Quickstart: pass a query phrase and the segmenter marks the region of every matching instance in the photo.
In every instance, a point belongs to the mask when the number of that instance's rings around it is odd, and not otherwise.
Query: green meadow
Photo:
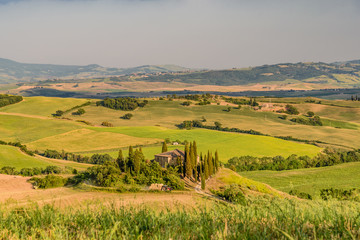
[[[52,165],[63,167],[67,166],[75,168],[81,170],[85,169],[91,165],[87,164],[82,164],[80,163],[55,160],[43,158],[40,158],[29,156],[23,153],[17,148],[12,146],[0,145],[0,168],[5,166],[9,166],[14,167],[18,170],[25,168],[31,168],[36,167],[43,168]]]
[[[303,169],[280,171],[257,171],[241,172],[240,174],[245,177],[268,184],[281,191],[288,192],[291,190],[297,190],[301,192],[305,192],[310,194],[314,197],[319,197],[320,190],[326,188],[340,188],[344,189],[359,188],[360,184],[360,179],[359,175],[360,169],[360,162],[355,162],[353,163],[346,163],[334,166],[327,167]]]

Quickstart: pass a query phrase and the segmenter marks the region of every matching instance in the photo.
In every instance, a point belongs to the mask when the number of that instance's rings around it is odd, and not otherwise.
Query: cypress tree
[[[212,174],[215,174],[216,172],[215,159],[213,156],[211,159],[212,161],[211,162],[213,166],[213,170]]]
[[[209,171],[208,175],[210,176],[213,175],[213,170],[212,157],[209,151],[208,152],[207,158],[208,166],[208,173]]]
[[[192,169],[193,169],[192,167],[190,155],[189,148],[187,144],[186,146],[186,148],[185,153],[186,151],[185,160],[185,172],[187,178],[188,176],[189,180],[192,176]]]
[[[128,156],[127,165],[127,171],[135,170],[134,169],[134,152],[132,146],[129,146]]]
[[[220,164],[218,155],[218,151],[216,149],[215,156],[215,165],[216,171],[218,171],[220,167]]]
[[[118,155],[118,157],[116,161],[117,161],[117,164],[120,170],[125,172],[126,170],[126,162],[123,156],[122,150],[120,148]]]
[[[162,153],[163,153],[168,151],[166,142],[164,140],[162,147]]]
[[[209,178],[209,168],[206,154],[204,157],[204,162],[203,160],[204,164],[204,172],[205,180]]]
[[[205,178],[204,174],[201,174],[201,189],[204,190],[205,190],[206,185]]]
[[[134,159],[133,158],[134,171],[135,175],[138,175],[140,171],[141,155],[140,151],[139,150],[135,150]]]

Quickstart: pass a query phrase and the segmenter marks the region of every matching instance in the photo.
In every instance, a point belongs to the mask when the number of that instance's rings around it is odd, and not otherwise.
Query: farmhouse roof
[[[165,156],[163,157],[167,156],[166,157],[172,156],[170,157],[184,157],[185,155],[184,151],[177,149],[174,150],[162,153],[155,155],[156,156]]]

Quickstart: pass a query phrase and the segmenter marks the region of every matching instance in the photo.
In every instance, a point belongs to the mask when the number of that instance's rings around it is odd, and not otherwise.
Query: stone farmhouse
[[[161,166],[165,168],[165,167],[169,165],[171,166],[175,166],[179,164],[182,164],[185,158],[185,152],[181,150],[177,149],[174,150],[162,153],[155,155],[155,161],[159,163],[160,165]]]

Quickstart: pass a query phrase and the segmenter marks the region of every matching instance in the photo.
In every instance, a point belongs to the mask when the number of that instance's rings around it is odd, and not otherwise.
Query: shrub
[[[313,117],[315,115],[314,112],[310,111],[308,111],[307,114],[308,117]]]
[[[190,106],[191,104],[191,102],[189,101],[183,101],[185,102],[181,103],[181,105],[186,106]]]
[[[79,108],[77,111],[72,113],[72,115],[82,115],[86,112],[85,111],[83,108]]]
[[[130,120],[133,116],[133,114],[129,113],[126,114],[121,117],[123,119]]]
[[[175,190],[183,190],[185,186],[184,183],[179,177],[172,174],[170,174],[170,175],[164,178],[166,185],[168,185],[174,189]]]
[[[298,109],[297,108],[293,106],[288,104],[289,105],[286,105],[285,109],[286,109],[285,113],[292,115],[298,115],[299,113]]]
[[[226,186],[219,191],[213,191],[216,195],[230,202],[239,204],[244,205],[246,204],[246,199],[244,194],[239,185],[235,184],[231,184],[231,185]]]
[[[102,126],[109,127],[114,127],[112,126],[114,125],[109,122],[105,121],[101,123]]]
[[[60,187],[64,186],[67,182],[67,179],[60,176],[50,175],[45,176],[47,177],[42,178],[34,177],[29,180],[33,182],[33,185],[43,189]]]

